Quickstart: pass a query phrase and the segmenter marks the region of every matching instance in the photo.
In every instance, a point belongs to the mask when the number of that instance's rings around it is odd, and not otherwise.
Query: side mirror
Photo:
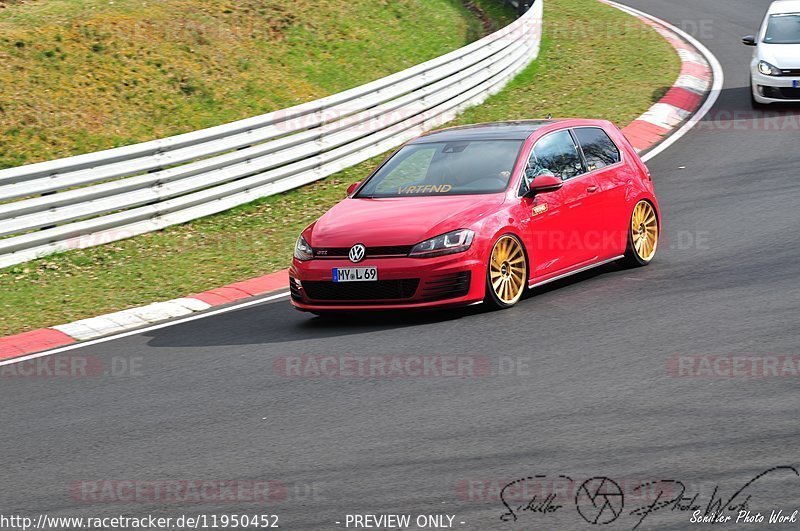
[[[348,197],[352,195],[359,186],[361,183],[361,181],[357,181],[348,186],[347,191],[346,189],[346,194]]]
[[[749,35],[742,38],[742,43],[748,46],[756,46],[756,40],[754,36],[750,35]]]
[[[560,189],[563,184],[562,180],[554,175],[550,174],[543,174],[535,177],[531,183],[529,190],[526,196],[534,195],[537,193],[554,191]]]

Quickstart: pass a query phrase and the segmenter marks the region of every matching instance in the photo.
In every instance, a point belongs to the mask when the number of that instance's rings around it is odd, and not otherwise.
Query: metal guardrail
[[[538,55],[542,28],[542,0],[538,0],[526,14],[502,29],[461,49],[389,76],[331,96],[267,114],[195,132],[104,151],[0,170],[0,267],[6,267],[55,252],[103,244],[210,215],[260,198],[302,186],[375,156],[448,121],[465,108],[479,103],[496,92]]]

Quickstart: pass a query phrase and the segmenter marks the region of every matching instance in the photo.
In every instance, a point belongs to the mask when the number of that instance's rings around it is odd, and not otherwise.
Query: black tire
[[[491,309],[497,310],[509,308],[515,305],[524,295],[527,289],[529,270],[527,255],[524,246],[519,238],[512,234],[504,234],[497,239],[494,243],[487,259],[487,267],[485,279],[486,287],[486,292],[484,300],[485,304]],[[523,259],[522,286],[518,293],[514,296],[510,302],[502,300],[497,294],[492,284],[492,280],[491,276],[492,270],[492,260],[496,248],[499,242],[505,239],[510,239],[514,241],[521,251]]]

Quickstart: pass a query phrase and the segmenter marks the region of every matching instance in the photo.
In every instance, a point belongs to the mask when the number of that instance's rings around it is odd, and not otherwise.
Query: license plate
[[[333,282],[348,282],[371,281],[377,281],[378,272],[376,267],[367,267],[365,268],[333,268],[332,271]]]
[[[800,88],[800,80],[794,80],[793,83],[793,87],[796,88]]]

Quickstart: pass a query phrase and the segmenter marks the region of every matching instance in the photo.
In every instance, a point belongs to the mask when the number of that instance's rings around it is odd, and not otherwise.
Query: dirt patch
[[[0,0],[0,9],[1,9],[15,5],[33,3],[34,0]]]
[[[496,27],[493,21],[482,8],[477,5],[471,0],[465,0],[464,4],[467,9],[475,15],[481,23],[481,30],[482,36],[488,35],[496,30]]]

